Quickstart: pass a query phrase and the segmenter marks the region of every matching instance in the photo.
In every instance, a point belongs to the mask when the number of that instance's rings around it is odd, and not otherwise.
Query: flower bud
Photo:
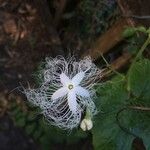
[[[93,126],[93,123],[91,119],[84,119],[81,121],[80,128],[84,131],[91,130]]]

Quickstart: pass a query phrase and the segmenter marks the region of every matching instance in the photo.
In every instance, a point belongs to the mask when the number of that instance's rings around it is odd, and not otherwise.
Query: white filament
[[[93,88],[96,78],[101,75],[101,70],[96,67],[92,62],[90,57],[86,57],[82,60],[76,61],[74,57],[72,57],[66,60],[63,56],[59,56],[55,58],[46,58],[46,63],[45,67],[42,71],[42,76],[44,77],[43,81],[41,85],[38,89],[30,89],[24,90],[28,100],[29,101],[36,106],[40,107],[44,116],[51,124],[59,127],[65,129],[71,129],[78,126],[80,124],[82,112],[83,114],[86,108],[87,108],[93,116],[96,112],[96,108],[94,103],[92,99],[95,95],[95,92]]]

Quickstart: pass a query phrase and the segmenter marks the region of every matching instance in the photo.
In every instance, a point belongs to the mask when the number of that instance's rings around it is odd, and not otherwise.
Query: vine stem
[[[116,120],[119,127],[125,132],[135,137],[139,137],[137,135],[133,133],[127,128],[122,125],[119,119],[121,113],[126,110],[128,109],[140,111],[150,111],[150,107],[146,107],[134,106],[129,106],[125,107],[119,110],[116,115]]]
[[[123,79],[124,77],[124,75],[123,75],[114,69],[113,70],[113,66],[112,68],[111,66],[107,61],[101,53],[101,56],[104,61],[109,69],[116,74],[122,77]]]
[[[143,52],[150,43],[150,34],[148,34],[148,37],[144,44],[143,44],[141,48],[137,54],[131,65],[132,68],[133,65],[142,54]]]
[[[134,65],[134,64],[142,54],[143,52],[150,43],[150,34],[148,34],[148,38],[147,39],[142,46],[138,52],[131,65],[129,69],[128,74],[129,74],[132,69]],[[127,90],[130,91],[130,79],[128,76],[127,81]]]
[[[142,111],[150,111],[150,108],[149,107],[145,107],[135,106],[128,106],[129,109],[137,110]]]

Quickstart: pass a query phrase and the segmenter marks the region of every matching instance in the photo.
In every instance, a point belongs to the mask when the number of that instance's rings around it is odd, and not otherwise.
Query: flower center
[[[69,90],[73,89],[73,85],[71,84],[69,84],[68,87]]]

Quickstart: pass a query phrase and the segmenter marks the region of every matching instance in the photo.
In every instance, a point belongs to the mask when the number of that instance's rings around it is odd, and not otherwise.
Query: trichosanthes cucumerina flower
[[[45,67],[41,71],[40,77],[43,77],[42,82],[40,87],[36,89],[26,89],[25,91],[28,101],[37,106],[41,108],[41,112],[45,117],[51,124],[59,127],[65,129],[71,129],[80,125],[82,115],[84,115],[86,110],[93,116],[97,111],[92,98],[96,96],[93,87],[97,78],[100,78],[101,74],[101,70],[97,68],[95,64],[92,62],[90,57],[86,57],[78,62],[74,57],[67,59],[61,56],[54,58],[46,58],[46,62]]]
[[[55,92],[52,96],[52,100],[54,100],[64,96],[67,94],[67,97],[68,105],[70,109],[73,113],[76,113],[77,105],[77,98],[76,96],[78,95],[82,97],[86,97],[89,98],[90,96],[89,91],[79,85],[83,78],[84,78],[85,74],[84,72],[79,72],[79,73],[75,75],[72,79],[69,79],[69,77],[67,77],[63,72],[60,76],[60,82],[62,83],[63,87],[62,87]]]

